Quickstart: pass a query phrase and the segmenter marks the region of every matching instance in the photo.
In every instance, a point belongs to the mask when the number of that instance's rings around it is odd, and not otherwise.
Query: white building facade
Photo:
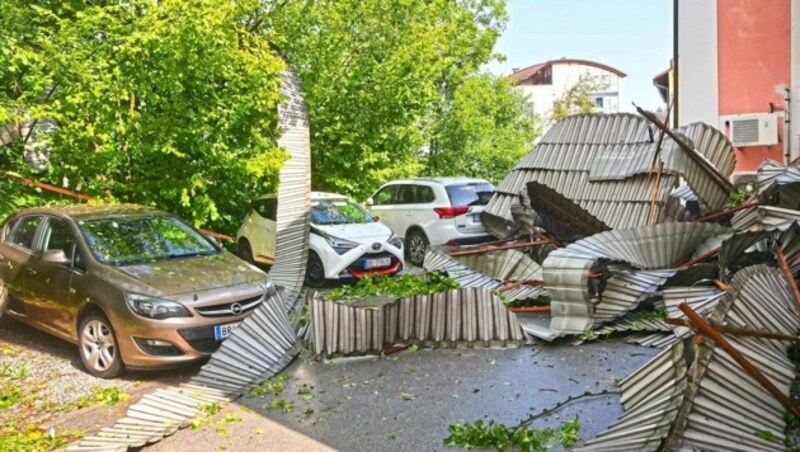
[[[552,108],[553,101],[561,97],[583,77],[590,77],[593,82],[598,85],[599,89],[591,94],[596,106],[596,111],[603,113],[615,113],[620,111],[622,87],[622,82],[626,74],[612,67],[596,62],[585,60],[563,58],[533,65],[513,72],[509,78],[515,81],[528,97],[531,113],[543,117],[548,116]]]

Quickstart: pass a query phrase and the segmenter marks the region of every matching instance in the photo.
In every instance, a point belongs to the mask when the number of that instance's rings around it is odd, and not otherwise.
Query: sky
[[[669,67],[672,51],[672,0],[508,0],[508,13],[510,18],[505,31],[498,40],[495,51],[506,55],[506,61],[489,64],[486,68],[493,73],[506,75],[511,73],[513,68],[521,68],[549,60],[564,57],[591,60],[614,67],[628,75],[623,81],[620,108],[624,111],[632,111],[631,101],[645,108],[654,109],[662,104],[652,80],[655,75]]]

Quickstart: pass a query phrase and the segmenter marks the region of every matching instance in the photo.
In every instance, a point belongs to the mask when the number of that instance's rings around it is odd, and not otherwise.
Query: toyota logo
[[[373,250],[377,251],[381,249],[381,244],[378,242],[376,242],[372,244],[371,247]]]
[[[242,314],[243,309],[241,305],[238,303],[234,303],[230,305],[230,310],[233,315],[238,315]]]

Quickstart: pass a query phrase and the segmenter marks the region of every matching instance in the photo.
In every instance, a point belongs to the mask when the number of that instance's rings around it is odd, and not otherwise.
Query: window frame
[[[40,255],[46,252],[44,240],[44,234],[47,228],[52,224],[57,222],[63,225],[72,238],[72,250],[63,250],[69,260],[67,267],[82,272],[86,272],[86,260],[83,253],[80,252],[79,237],[70,220],[50,215],[44,216],[42,225],[39,232],[40,237],[38,241],[38,249],[36,254]],[[80,258],[81,265],[76,265],[76,257]]]
[[[32,254],[36,254],[36,250],[39,244],[41,229],[44,222],[45,216],[41,214],[28,214],[26,215],[22,215],[14,219],[14,224],[10,231],[7,232],[3,243],[18,249],[23,250]],[[24,246],[13,242],[12,240],[23,222],[32,218],[38,218],[38,223],[31,239],[30,248]]]
[[[398,189],[401,185],[399,184],[391,184],[383,187],[376,192],[372,197],[372,206],[383,206],[396,205]],[[390,195],[389,202],[382,203],[376,202],[377,195],[385,191],[390,191]]]

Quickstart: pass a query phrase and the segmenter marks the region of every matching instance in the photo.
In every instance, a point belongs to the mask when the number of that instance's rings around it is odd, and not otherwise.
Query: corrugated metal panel
[[[611,228],[565,197],[545,185],[532,181],[527,184],[527,190],[523,190],[522,194],[527,191],[529,205],[537,214],[537,225],[543,228],[556,237],[566,242],[571,242],[593,234],[609,230]]]
[[[69,446],[66,450],[124,450],[146,446],[189,425],[190,420],[200,412],[202,404],[211,403],[224,404],[239,397],[256,385],[281,371],[299,351],[296,332],[286,315],[287,307],[295,304],[301,293],[305,269],[309,222],[307,213],[310,205],[310,150],[307,115],[299,81],[292,71],[283,73],[281,90],[286,100],[279,108],[279,124],[284,134],[277,142],[289,152],[290,158],[280,172],[279,203],[277,215],[278,241],[275,264],[271,271],[271,277],[281,289],[273,294],[250,314],[210,358],[197,375],[181,386],[156,390],[128,408],[127,416],[110,428],[103,429],[95,435],[88,436]]]
[[[776,226],[791,220],[800,220],[800,211],[770,206],[756,206],[736,212],[731,220],[731,224],[734,229],[741,231],[757,230],[767,226]]]
[[[528,256],[516,250],[510,249],[458,257],[454,258],[438,250],[431,250],[426,254],[423,266],[427,272],[439,271],[445,273],[465,288],[481,288],[491,291],[500,289],[507,281],[522,280],[542,280],[542,274],[541,267]],[[505,297],[512,301],[535,299],[547,293],[539,286],[521,285],[504,293]]]
[[[418,342],[426,346],[486,346],[519,344],[524,338],[518,321],[497,296],[487,290],[479,288],[463,288],[432,295],[419,295],[398,299],[391,303],[368,307],[356,307],[328,300],[321,293],[315,293],[311,300],[311,317],[313,336],[312,348],[316,355],[348,355],[379,354],[387,346],[400,342]]]
[[[778,162],[766,159],[762,163],[757,175],[758,193],[762,201],[767,201],[774,206],[796,209],[800,208],[800,162],[796,162],[789,165],[785,166]]]
[[[279,126],[283,133],[277,143],[286,150],[290,157],[284,164],[279,175],[277,222],[277,241],[275,261],[270,271],[270,276],[274,282],[285,289],[287,303],[293,305],[300,298],[306,268],[308,244],[311,177],[311,162],[309,124],[307,111],[299,78],[290,70],[283,74],[281,92],[285,100],[279,107]]]
[[[723,351],[715,349],[713,341],[705,340],[699,346],[690,340],[677,342],[622,382],[622,400],[625,413],[617,423],[579,450],[653,450],[663,448],[667,450],[784,450],[784,409],[768,392],[749,376]],[[729,289],[712,313],[713,320],[726,325],[791,335],[795,334],[800,317],[787,283],[779,270],[765,266],[751,266],[739,272],[733,280]],[[794,366],[787,354],[787,343],[774,340],[736,336],[727,336],[732,345],[749,359],[775,386],[788,395],[790,385],[794,379]],[[768,431],[774,439],[772,443],[755,435],[760,431]],[[686,383],[688,376],[694,381],[690,386]]]
[[[543,264],[543,276],[546,290],[551,294],[551,329],[567,334],[582,333],[602,322],[612,320],[634,308],[649,295],[655,292],[675,271],[671,269],[688,259],[696,247],[710,237],[728,232],[729,228],[705,223],[663,223],[650,226],[625,230],[617,230],[600,233],[551,252]],[[649,271],[617,269],[605,283],[605,289],[599,281],[590,276],[603,261],[623,262]]]
[[[657,138],[645,119],[627,114],[611,115],[578,115],[567,118],[554,125],[536,146],[503,181],[481,217],[488,231],[500,237],[507,237],[508,231],[514,229],[510,206],[528,182],[535,181],[548,187],[587,211],[591,215],[614,229],[627,228],[677,219],[681,212],[678,203],[672,202],[670,194],[678,185],[679,175],[684,177],[692,188],[710,209],[720,208],[729,196],[668,137],[664,139],[661,155],[665,169],[661,180],[650,174]],[[732,171],[734,160],[733,148],[722,134],[710,127],[700,124],[694,124],[679,130],[695,142],[700,152],[727,177]],[[654,204],[653,191],[657,191]]]

